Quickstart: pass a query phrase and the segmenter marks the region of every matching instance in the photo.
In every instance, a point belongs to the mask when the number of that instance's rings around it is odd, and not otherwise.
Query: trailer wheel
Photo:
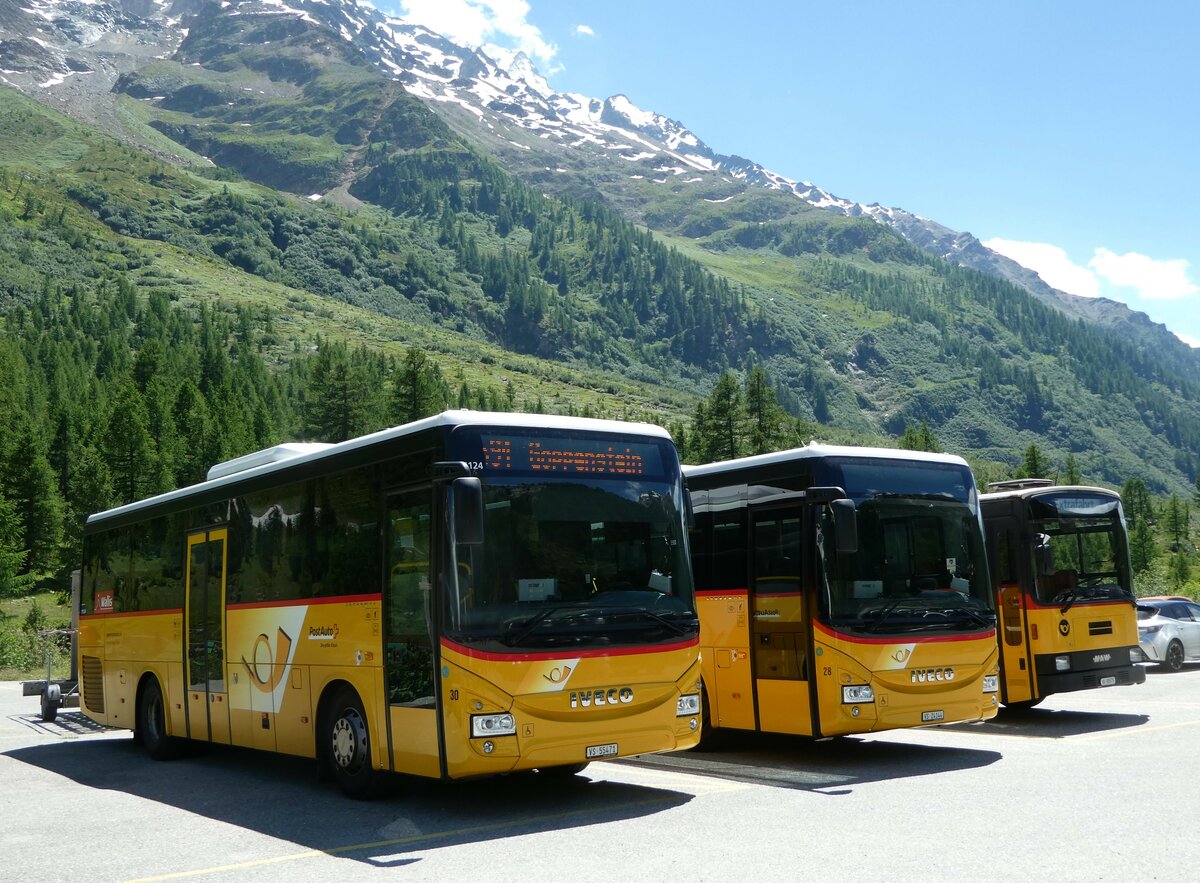
[[[48,685],[43,689],[40,699],[41,720],[44,722],[53,722],[56,718],[58,709],[61,703],[61,699],[50,697],[50,686]]]

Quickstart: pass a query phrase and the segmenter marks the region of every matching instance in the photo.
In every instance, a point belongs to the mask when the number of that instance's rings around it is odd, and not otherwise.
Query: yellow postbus
[[[335,445],[283,445],[215,466],[203,483],[94,515],[86,521],[79,626],[81,706],[90,718],[111,726],[131,728],[153,758],[172,757],[186,740],[229,744],[311,757],[353,797],[374,794],[385,771],[453,779],[525,770],[573,774],[592,760],[691,747],[700,736],[698,628],[687,541],[686,503],[677,453],[667,433],[657,427],[598,420],[454,411]]]
[[[960,457],[916,452],[810,444],[804,448],[684,469],[695,511],[692,550],[700,617],[706,726],[826,737],[903,727],[978,720],[994,717],[998,706],[998,650],[977,493],[971,471]]]
[[[1000,617],[1001,699],[1006,706],[1033,707],[1049,694],[1145,682],[1139,640],[1126,526],[1118,493],[1103,488],[1058,486],[1047,480],[1026,479],[991,483],[981,497],[991,569]]]

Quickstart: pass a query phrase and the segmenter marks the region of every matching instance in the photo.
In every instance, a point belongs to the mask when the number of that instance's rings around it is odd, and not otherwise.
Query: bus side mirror
[[[686,528],[690,531],[695,529],[695,512],[692,499],[692,495],[685,485],[683,494],[685,510]]]
[[[482,483],[478,477],[461,477],[453,480],[451,487],[451,503],[453,516],[454,538],[456,543],[477,545],[483,543],[483,502]]]
[[[846,555],[855,554],[858,550],[857,518],[855,505],[852,499],[843,498],[829,501],[829,505],[832,515],[835,530],[836,550],[838,554]]]

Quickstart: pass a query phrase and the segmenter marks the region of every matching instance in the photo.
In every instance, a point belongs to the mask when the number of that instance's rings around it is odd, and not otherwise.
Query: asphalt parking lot
[[[55,723],[41,723],[36,698],[22,697],[18,683],[0,683],[0,843],[5,879],[140,880],[321,880],[342,877],[418,880],[667,880],[818,879],[1072,880],[1189,879],[1200,865],[1200,847],[1189,829],[1200,813],[1195,745],[1200,732],[1200,668],[1176,674],[1151,673],[1144,685],[1051,697],[1035,711],[1003,712],[992,722],[815,742],[788,737],[735,735],[718,751],[661,755],[595,764],[566,785],[522,775],[460,784],[401,779],[393,796],[369,803],[353,802],[317,780],[310,761],[227,748],[204,749],[176,762],[154,763],[123,732],[96,727],[75,711],[62,711]]]

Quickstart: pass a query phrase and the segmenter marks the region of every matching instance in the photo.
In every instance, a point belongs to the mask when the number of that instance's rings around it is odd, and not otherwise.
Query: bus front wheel
[[[380,776],[372,767],[369,729],[361,700],[353,689],[343,687],[334,696],[325,715],[321,736],[326,767],[343,791],[353,799],[369,799],[378,793]]]

